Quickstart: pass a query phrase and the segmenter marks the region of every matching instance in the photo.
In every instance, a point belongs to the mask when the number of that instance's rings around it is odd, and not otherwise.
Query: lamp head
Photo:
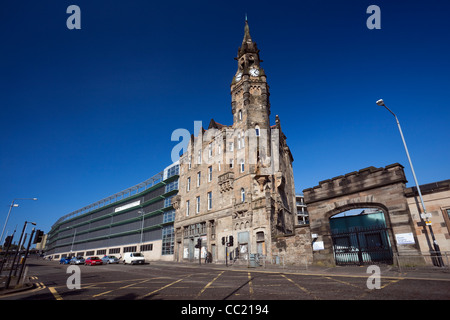
[[[385,105],[383,99],[380,99],[376,101],[376,104],[380,106],[384,106]]]

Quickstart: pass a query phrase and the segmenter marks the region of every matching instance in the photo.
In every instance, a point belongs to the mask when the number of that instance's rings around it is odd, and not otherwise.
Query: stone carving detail
[[[180,195],[175,195],[177,196],[173,197],[172,201],[172,205],[175,210],[179,209],[180,205],[181,197]]]
[[[228,172],[218,177],[218,182],[220,189],[220,191],[221,193],[229,191],[233,189],[234,177],[234,173],[232,172]]]

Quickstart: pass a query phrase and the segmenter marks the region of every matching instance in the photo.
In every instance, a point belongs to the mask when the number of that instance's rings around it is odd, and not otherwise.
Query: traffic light
[[[42,240],[44,233],[43,231],[39,230],[37,230],[35,236],[33,243],[33,244],[40,243]]]
[[[198,238],[197,241],[197,245],[196,243],[195,248],[201,248],[202,241],[201,238]]]
[[[10,246],[12,241],[12,236],[7,236],[5,239],[4,245],[2,246],[6,247]]]
[[[226,239],[225,241],[225,237],[222,237],[222,245],[225,245]]]
[[[232,235],[228,237],[230,238],[229,239],[228,246],[233,246],[233,242],[234,240]]]

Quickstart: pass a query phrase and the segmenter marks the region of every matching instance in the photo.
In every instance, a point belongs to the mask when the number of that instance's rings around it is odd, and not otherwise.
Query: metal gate
[[[393,264],[393,256],[389,239],[386,227],[383,225],[373,225],[375,226],[363,227],[353,227],[345,231],[332,231],[331,237],[332,236],[335,261],[337,265],[360,265],[378,263]]]

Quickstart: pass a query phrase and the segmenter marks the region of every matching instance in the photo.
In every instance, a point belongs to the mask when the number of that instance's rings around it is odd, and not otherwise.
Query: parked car
[[[101,259],[104,264],[112,264],[119,263],[119,259],[117,257],[113,256],[105,256]]]
[[[60,259],[59,263],[62,264],[69,264],[71,259],[72,258],[66,257],[64,257]]]
[[[85,259],[83,257],[79,256],[80,257],[74,257],[70,260],[70,264],[76,264],[74,265],[83,264],[85,263]]]
[[[123,259],[123,263],[125,264],[129,263],[130,264],[143,264],[145,263],[145,259],[142,253],[138,252],[126,252]]]
[[[96,265],[101,265],[103,264],[102,260],[99,257],[95,256],[91,256],[93,257],[89,257],[85,260],[84,264],[87,265],[91,265],[89,266]]]

